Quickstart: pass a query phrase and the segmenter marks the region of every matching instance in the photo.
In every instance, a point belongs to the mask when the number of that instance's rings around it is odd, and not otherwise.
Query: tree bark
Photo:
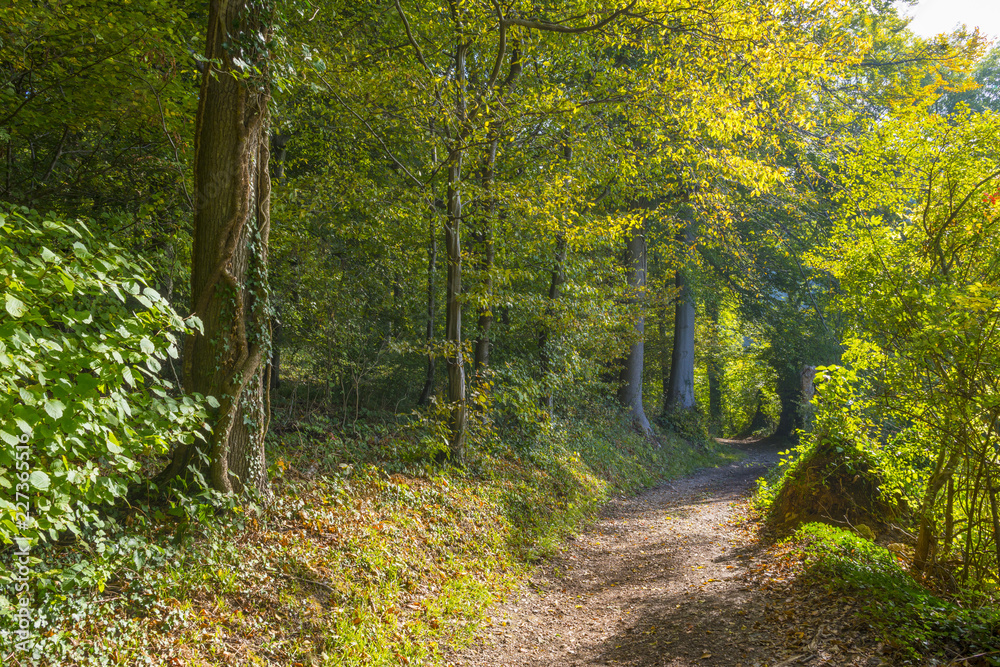
[[[437,210],[433,210],[429,220],[428,241],[427,297],[427,316],[425,337],[427,346],[427,363],[424,384],[417,405],[422,406],[427,405],[434,391],[436,364],[436,356],[433,350],[434,335],[435,331],[436,307],[435,289],[437,254],[436,221]]]
[[[215,1],[210,3],[205,70],[203,74],[195,132],[195,201],[191,288],[193,312],[203,322],[203,332],[186,339],[184,359],[184,390],[216,397],[220,404],[211,416],[212,428],[205,445],[180,445],[162,477],[169,480],[186,473],[189,465],[201,466],[202,455],[207,458],[206,476],[211,487],[222,492],[267,491],[264,441],[269,419],[266,362],[271,346],[270,336],[267,270],[270,188],[267,122],[269,92],[265,42],[270,34],[270,7],[251,6],[244,0]],[[257,70],[249,74],[236,58]]]
[[[675,277],[675,284],[681,293],[675,308],[673,347],[671,361],[671,368],[663,412],[670,412],[690,410],[695,407],[694,384],[694,356],[695,309],[683,270],[678,270]]]
[[[449,456],[456,462],[463,461],[467,422],[466,385],[462,336],[462,269],[461,224],[463,214],[462,185],[462,165],[465,151],[463,138],[460,136],[450,142],[448,158],[447,212],[445,224],[445,242],[448,261],[446,288],[446,339],[447,353],[446,360],[449,382]],[[469,44],[461,42],[457,45],[455,58],[457,83],[456,90],[456,117],[463,130],[467,122],[466,107],[466,56]]]
[[[550,378],[551,368],[550,331],[548,320],[555,316],[554,303],[558,298],[561,285],[565,282],[565,263],[567,255],[567,247],[565,236],[560,233],[556,239],[555,262],[552,270],[548,295],[549,304],[545,311],[545,317],[539,329],[539,350],[543,391],[541,399],[542,407],[551,413],[554,406],[553,395]]]
[[[271,354],[268,371],[269,377],[269,388],[273,390],[280,388],[280,380],[281,358],[280,354],[281,328],[281,323],[276,314],[271,319]]]
[[[785,369],[778,371],[779,377],[777,391],[781,406],[778,424],[774,433],[774,437],[787,438],[793,435],[800,422],[799,417],[799,399],[801,395],[801,374],[795,374]]]
[[[551,274],[550,285],[548,293],[548,304],[545,310],[544,318],[539,329],[538,344],[542,383],[541,406],[551,415],[554,405],[551,377],[551,358],[549,321],[555,315],[554,303],[558,297],[561,285],[565,282],[565,263],[567,255],[567,246],[564,233],[560,232],[557,236],[556,242],[555,261]],[[573,148],[567,139],[563,146],[563,158],[568,165],[572,160]]]
[[[709,416],[715,428],[721,423],[722,415],[723,381],[723,366],[719,356],[719,338],[718,331],[720,315],[718,302],[714,299],[706,299],[706,306],[707,314],[712,326],[712,337],[714,343],[708,355],[707,369],[709,396]]]
[[[483,282],[485,303],[480,305],[477,324],[478,328],[474,357],[474,373],[477,375],[488,367],[491,344],[489,336],[494,319],[492,312],[492,298],[493,288],[492,273],[495,256],[494,237],[494,226],[496,214],[496,202],[493,186],[496,157],[499,142],[494,138],[489,147],[483,171],[482,184],[485,201],[483,227],[477,236],[480,247],[480,269]]]
[[[657,308],[659,328],[659,338],[658,345],[659,351],[661,392],[664,402],[669,394],[670,380],[671,358],[673,343],[673,332],[667,333],[668,323],[670,316],[667,304]]]
[[[643,399],[644,333],[645,315],[641,309],[633,327],[638,338],[631,346],[622,369],[617,397],[622,406],[630,412],[633,424],[644,436],[652,435],[652,429],[644,412]],[[626,245],[627,282],[633,292],[632,301],[643,307],[647,268],[647,259],[645,230],[640,226],[631,230]]]
[[[670,375],[667,390],[664,397],[664,413],[693,410],[695,406],[694,383],[695,337],[695,310],[692,293],[683,269],[679,268],[675,276],[675,284],[679,292],[678,300],[675,309],[673,346]],[[694,214],[689,204],[683,204],[682,215],[687,223],[687,228],[683,230],[681,240],[690,247],[694,242]]]
[[[465,372],[462,339],[462,312],[461,303],[462,257],[460,231],[462,212],[462,201],[460,189],[462,161],[462,154],[458,151],[451,159],[448,171],[448,212],[445,227],[445,240],[448,262],[446,293],[446,322],[447,364],[449,383],[448,397],[450,408],[449,431],[449,449],[451,458],[459,462],[463,459],[467,419]]]
[[[935,468],[929,478],[927,484],[919,511],[918,534],[912,566],[913,573],[921,573],[927,570],[932,560],[932,552],[936,535],[933,514],[934,505],[941,490],[952,476],[961,458],[961,450],[957,447],[950,452],[946,449],[941,450],[935,464]]]

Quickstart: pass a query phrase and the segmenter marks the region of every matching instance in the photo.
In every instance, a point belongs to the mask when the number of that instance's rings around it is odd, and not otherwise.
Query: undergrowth
[[[968,594],[947,599],[936,595],[911,577],[894,553],[851,532],[819,523],[809,523],[800,528],[793,539],[801,543],[806,559],[806,580],[825,586],[832,591],[850,595],[859,601],[865,618],[886,643],[896,649],[900,661],[906,664],[943,664],[931,660],[939,659],[951,664],[962,664],[961,660],[976,658],[987,661],[975,664],[1000,665],[1000,610],[995,599]]]
[[[489,622],[488,609],[516,585],[532,561],[555,552],[566,536],[580,529],[612,494],[631,494],[658,481],[723,460],[706,442],[695,448],[666,435],[659,446],[635,434],[615,409],[594,405],[549,421],[533,439],[497,438],[473,450],[463,469],[434,464],[424,434],[372,424],[346,434],[320,415],[296,415],[267,442],[272,495],[244,508],[224,507],[203,497],[181,517],[150,508],[139,509],[108,523],[100,541],[85,534],[79,541],[31,554],[27,585],[33,594],[31,651],[12,651],[13,635],[4,637],[0,650],[3,665],[441,665],[445,651],[468,644]],[[0,630],[14,629],[14,608],[0,605]]]

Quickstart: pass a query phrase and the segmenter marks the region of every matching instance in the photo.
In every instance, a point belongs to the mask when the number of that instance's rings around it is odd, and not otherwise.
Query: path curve
[[[558,667],[604,665],[629,665],[639,667],[750,666],[777,662],[765,647],[781,644],[757,620],[765,603],[743,580],[754,559],[757,548],[740,528],[742,507],[757,478],[778,461],[777,447],[761,442],[720,441],[746,451],[746,459],[728,466],[705,470],[648,491],[634,498],[610,501],[595,524],[568,544],[563,552],[536,570],[527,586],[493,611],[483,640],[447,659],[453,665],[484,667]]]

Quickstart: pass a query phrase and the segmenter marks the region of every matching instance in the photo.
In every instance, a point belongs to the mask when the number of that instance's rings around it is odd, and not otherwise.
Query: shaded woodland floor
[[[722,468],[707,469],[634,497],[612,501],[595,524],[568,544],[560,555],[542,565],[524,588],[493,610],[483,641],[448,658],[454,666],[549,666],[630,665],[638,667],[841,665],[875,665],[894,664],[879,656],[882,648],[855,619],[851,603],[793,583],[797,567],[779,547],[760,542],[747,498],[757,479],[777,462],[780,446],[762,441],[721,441],[746,452],[745,460]]]

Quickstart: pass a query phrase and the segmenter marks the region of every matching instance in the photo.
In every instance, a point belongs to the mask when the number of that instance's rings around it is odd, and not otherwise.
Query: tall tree
[[[635,318],[634,329],[636,340],[631,344],[621,372],[618,394],[619,403],[629,411],[634,426],[645,435],[652,435],[652,429],[645,414],[643,403],[644,337],[645,323],[644,303],[647,274],[647,257],[646,236],[643,222],[639,223],[628,232],[625,257],[628,285],[633,292],[631,299],[639,309]]]
[[[270,343],[267,262],[270,194],[268,134],[269,64],[272,11],[271,3],[252,0],[215,0],[210,4],[204,68],[195,131],[195,211],[191,285],[192,311],[203,323],[203,333],[187,338],[184,353],[184,389],[215,397],[219,404],[214,413],[206,452],[193,443],[180,446],[162,477],[169,479],[184,474],[190,464],[204,468],[210,487],[225,493],[267,489],[264,440],[269,420],[266,369]]]
[[[675,283],[678,293],[675,309],[673,343],[670,374],[664,398],[664,413],[687,411],[695,408],[694,382],[695,350],[695,315],[694,294],[684,266],[677,268]],[[681,216],[684,226],[679,236],[686,246],[693,246],[695,235],[694,229],[695,221],[693,207],[688,203],[683,203],[681,210]]]

